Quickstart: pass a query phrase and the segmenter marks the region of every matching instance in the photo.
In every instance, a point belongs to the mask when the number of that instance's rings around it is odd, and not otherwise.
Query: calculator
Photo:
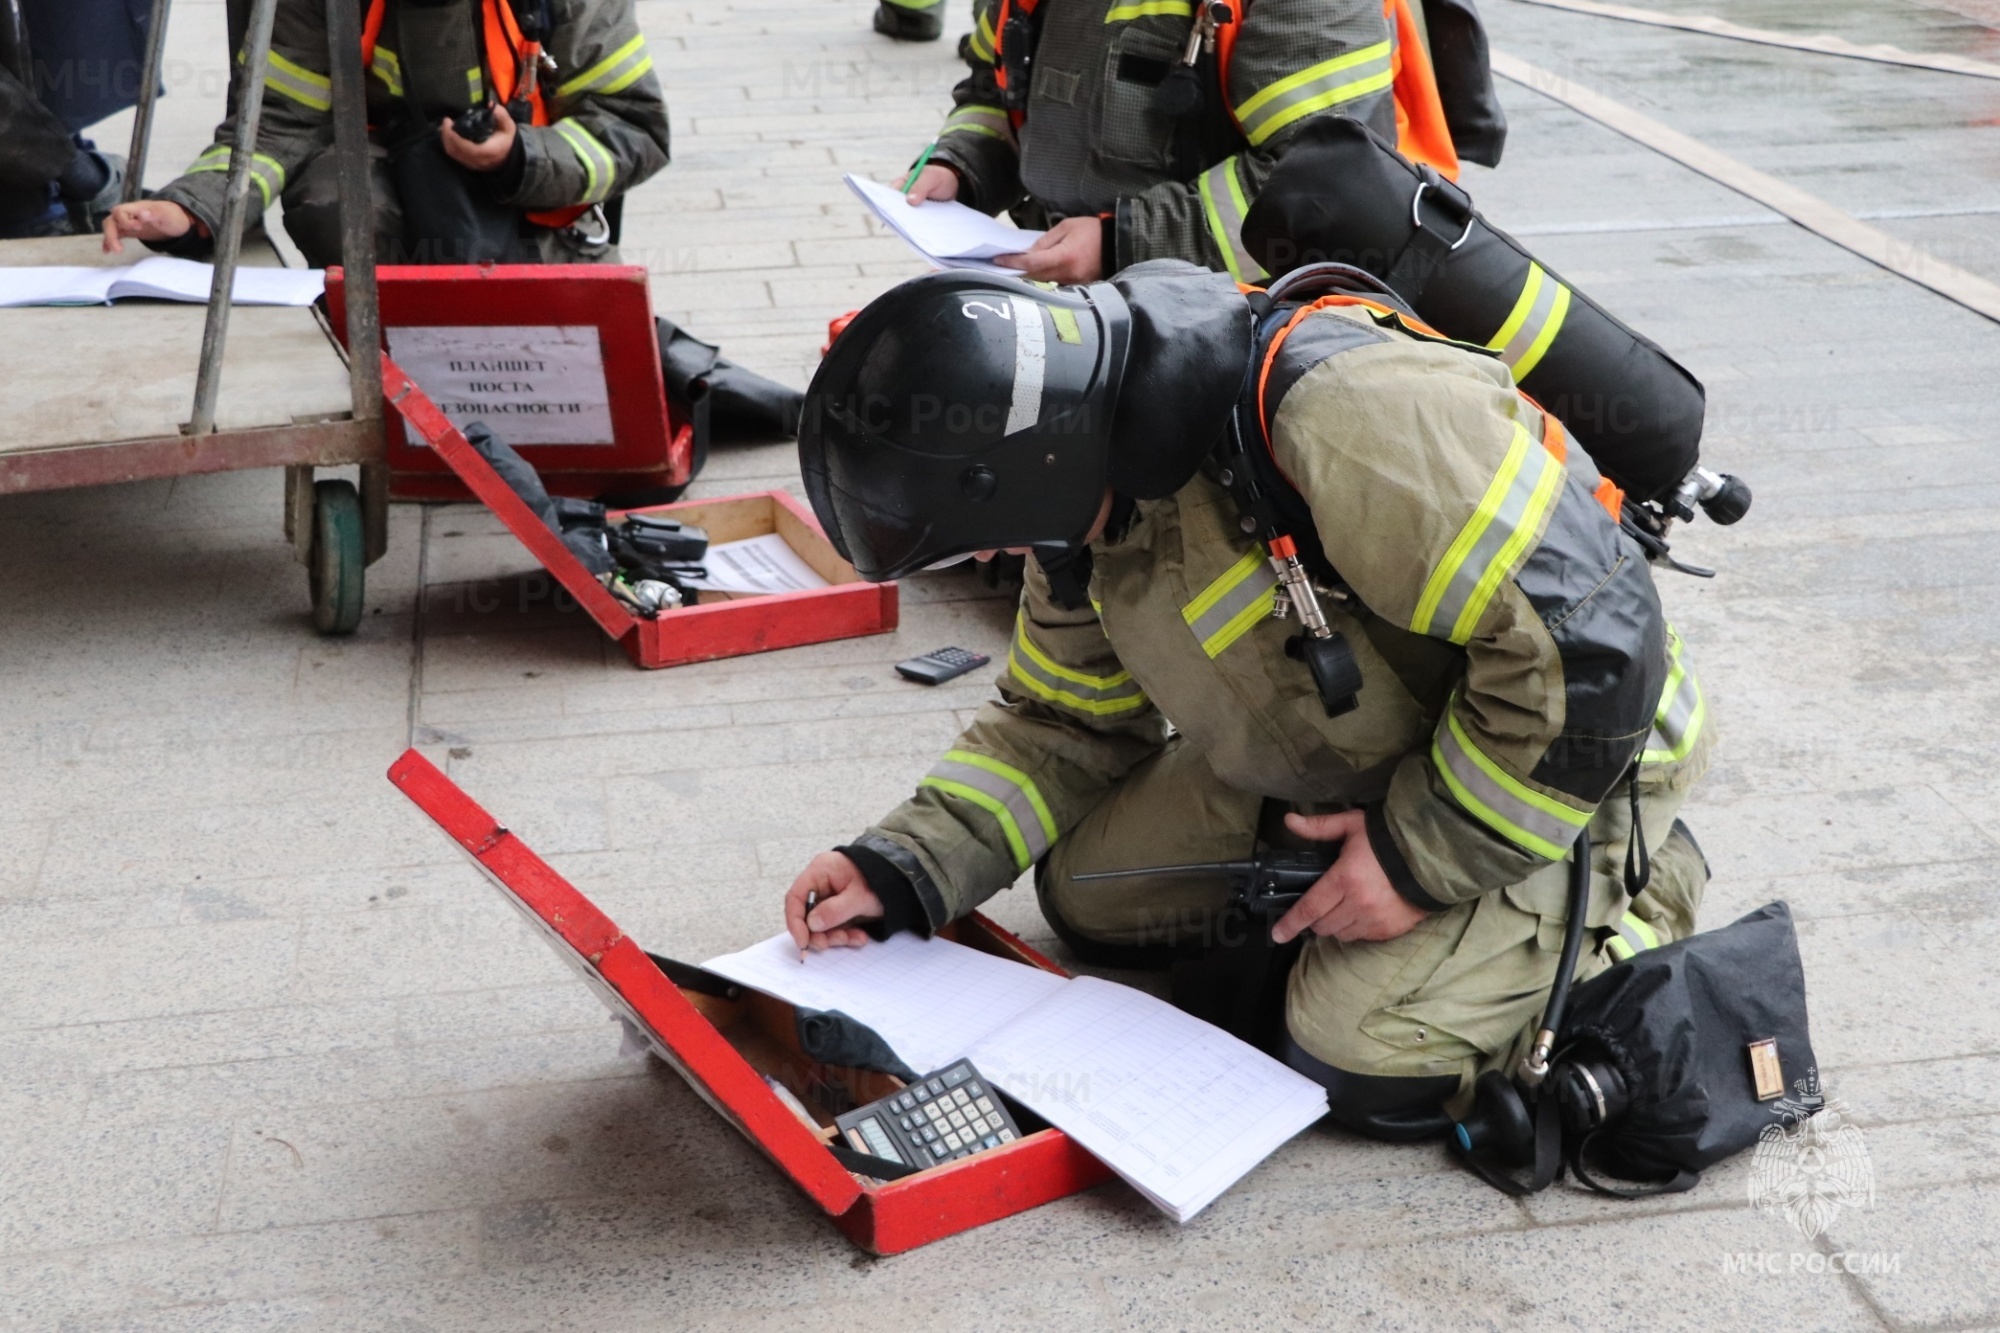
[[[895,670],[906,679],[929,685],[937,685],[988,664],[990,657],[957,647],[946,647],[921,656],[906,660],[897,664]]]
[[[940,1164],[1014,1141],[1021,1133],[1002,1101],[968,1060],[960,1060],[891,1096],[836,1117],[836,1124],[856,1151],[917,1168]]]

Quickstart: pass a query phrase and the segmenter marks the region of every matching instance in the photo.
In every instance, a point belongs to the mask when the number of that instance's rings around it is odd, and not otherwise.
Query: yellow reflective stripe
[[[1571,302],[1571,290],[1547,274],[1538,263],[1531,263],[1520,293],[1506,320],[1486,345],[1510,368],[1517,383],[1525,379],[1540,361],[1561,329]]]
[[[1693,749],[1705,724],[1705,697],[1684,655],[1684,643],[1669,625],[1667,632],[1671,668],[1655,713],[1654,724],[1641,755],[1641,763],[1675,762],[1686,757]]]
[[[968,105],[956,109],[946,118],[939,135],[962,131],[982,134],[1005,140],[1012,139],[1012,126],[1003,108],[980,105]]]
[[[1320,110],[1378,92],[1392,85],[1391,44],[1388,40],[1323,61],[1267,86],[1236,108],[1236,117],[1251,145],[1258,146],[1287,125]]]
[[[569,98],[589,91],[616,91],[608,86],[615,81],[623,88],[638,76],[626,63],[641,58],[646,68],[651,69],[650,56],[644,54],[646,45],[644,35],[636,35],[611,54],[558,86],[556,93],[559,98]]]
[[[1079,346],[1083,340],[1079,324],[1074,311],[1067,307],[1059,306],[1048,306],[1049,310],[1059,341]]]
[[[1002,761],[970,751],[953,749],[918,784],[967,800],[995,818],[1014,856],[1017,868],[1024,870],[1048,851],[1058,837],[1057,825],[1037,787],[1024,772]]]
[[[383,82],[392,96],[401,97],[404,91],[399,59],[394,51],[377,44],[371,63],[371,72]]]
[[[1190,0],[1139,0],[1139,2],[1119,5],[1107,11],[1104,22],[1108,24],[1152,16],[1168,16],[1191,17],[1193,12]]]
[[[1249,206],[1241,183],[1239,157],[1231,156],[1197,178],[1197,190],[1212,237],[1230,275],[1239,283],[1254,282],[1267,276],[1241,240],[1241,228]]]
[[[1411,622],[1412,632],[1444,637],[1457,644],[1467,643],[1500,583],[1533,540],[1559,492],[1564,475],[1563,466],[1516,422],[1513,439],[1501,466],[1478,505],[1426,583]]]
[[[1449,709],[1435,736],[1432,751],[1433,764],[1460,805],[1504,838],[1551,861],[1561,860],[1591,817],[1590,812],[1573,809],[1520,782],[1477,748],[1459,722],[1455,712]]]
[[[1274,610],[1278,580],[1260,543],[1247,552],[1182,609],[1182,615],[1209,658],[1217,657]]]
[[[253,152],[249,178],[258,188],[264,208],[268,209],[274,196],[281,193],[286,179],[285,169],[277,159],[260,152]],[[233,150],[230,145],[216,144],[205,150],[187,170],[187,174],[227,172],[233,159]]]
[[[268,87],[312,110],[325,112],[331,106],[330,79],[290,60],[273,50],[267,54],[266,83]]]
[[[1017,614],[1015,634],[1009,653],[1009,671],[1028,692],[1047,701],[1094,716],[1108,716],[1144,708],[1149,701],[1127,670],[1108,676],[1094,676],[1057,663],[1035,644],[1027,631],[1025,618]]]
[[[1606,951],[1615,962],[1620,962],[1628,960],[1635,955],[1636,951],[1631,944],[1622,937],[1615,934],[1605,941]]]
[[[569,144],[587,173],[585,190],[579,202],[594,203],[606,198],[615,175],[615,165],[607,149],[574,118],[564,118],[554,126],[555,131]]]
[[[997,39],[989,13],[983,10],[976,15],[976,25],[970,39],[972,53],[978,60],[990,62],[995,58]]]
[[[1637,937],[1638,947],[1645,949],[1659,948],[1662,942],[1656,930],[1652,925],[1628,911],[1624,915],[1618,928],[1621,934]]]
[[[485,98],[483,71],[478,66],[466,70],[469,106],[476,107],[483,105]]]

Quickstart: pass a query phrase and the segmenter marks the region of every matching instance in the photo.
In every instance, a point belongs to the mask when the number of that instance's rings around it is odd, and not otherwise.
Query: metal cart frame
[[[250,429],[216,430],[216,408],[231,308],[229,299],[243,242],[252,158],[259,128],[276,0],[251,0],[235,99],[238,118],[190,421],[175,435],[63,446],[0,456],[0,495],[273,466],[285,467],[284,531],[298,559],[307,566],[315,627],[326,635],[352,632],[362,616],[365,568],[386,553],[389,486],[379,360],[372,356],[347,357],[352,406],[349,419]],[[380,340],[359,11],[353,0],[326,0],[326,20],[348,327],[354,345],[375,348]],[[127,202],[139,196],[150,139],[171,0],[152,0],[148,45],[133,128],[124,195]],[[315,479],[315,469],[355,464],[360,467],[360,485],[337,479]]]

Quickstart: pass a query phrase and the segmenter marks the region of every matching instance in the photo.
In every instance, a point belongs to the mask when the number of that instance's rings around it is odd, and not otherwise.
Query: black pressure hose
[[[1591,873],[1588,829],[1580,832],[1573,847],[1564,937],[1559,962],[1542,1022],[1533,1046],[1522,1067],[1523,1076],[1532,1085],[1538,1085],[1547,1074],[1549,1058],[1565,1017],[1570,989],[1580,954],[1589,902]]]

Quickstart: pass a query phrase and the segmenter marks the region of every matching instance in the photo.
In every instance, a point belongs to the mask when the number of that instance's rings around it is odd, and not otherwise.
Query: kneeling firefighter
[[[1385,1139],[1433,1135],[1470,1106],[1474,1081],[1523,1057],[1559,965],[1572,847],[1588,834],[1587,945],[1577,976],[1691,933],[1708,872],[1676,812],[1710,758],[1705,706],[1682,643],[1665,621],[1644,552],[1615,520],[1619,495],[1491,354],[1443,339],[1355,270],[1305,270],[1266,294],[1180,261],[1159,259],[1087,287],[1049,288],[960,272],[905,282],[862,312],[833,345],[808,395],[800,452],[807,491],[829,536],[866,578],[882,580],[998,548],[1033,552],[1000,691],[902,804],[842,848],[816,856],[786,895],[787,926],[802,946],[859,945],[901,929],[930,934],[1032,869],[1044,915],[1087,959],[1175,967],[1176,1001],[1230,1023],[1327,1087],[1337,1122]],[[1271,843],[1326,848],[1328,867],[1268,931],[1242,915],[1222,883],[1173,873],[1088,877],[1169,863],[1227,862]],[[1259,985],[1270,984],[1263,1009],[1202,992]],[[1262,958],[1249,971],[1212,966],[1233,957]]]

